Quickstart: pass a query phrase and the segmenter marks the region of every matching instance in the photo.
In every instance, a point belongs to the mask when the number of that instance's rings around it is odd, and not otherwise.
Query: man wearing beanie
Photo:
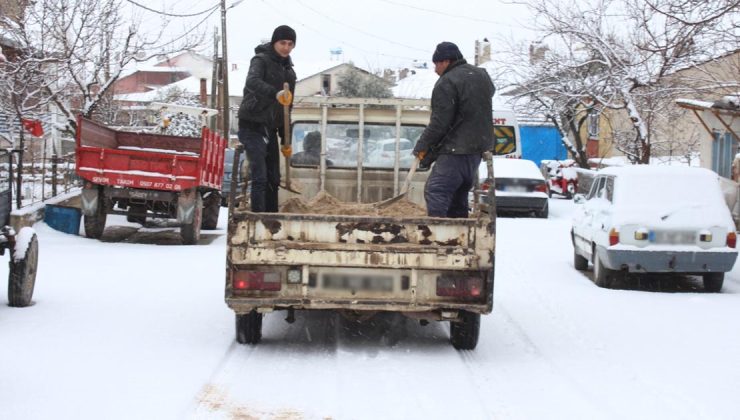
[[[491,150],[493,143],[492,96],[496,90],[486,70],[468,64],[455,44],[450,42],[443,42],[437,45],[432,59],[435,66],[435,72],[440,76],[433,90],[431,104],[432,112],[429,125],[425,129],[415,147],[413,153],[425,167],[435,162],[425,187],[425,197],[428,215],[434,217],[444,217],[463,218],[468,217],[468,193],[473,185],[483,151]]]
[[[283,137],[283,104],[290,104],[295,87],[296,77],[290,55],[296,43],[296,32],[288,26],[282,25],[274,29],[270,42],[255,47],[255,55],[252,59],[243,92],[243,98],[238,112],[239,124],[238,138],[240,142],[244,145],[249,165],[249,179],[251,183],[251,211],[256,212],[278,212],[278,189],[280,181],[279,161],[280,155],[277,136]],[[288,92],[283,91],[283,85],[287,82],[290,88]]]

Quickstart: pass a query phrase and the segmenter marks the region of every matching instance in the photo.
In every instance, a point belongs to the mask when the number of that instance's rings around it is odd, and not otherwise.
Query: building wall
[[[329,96],[335,94],[338,89],[338,80],[341,75],[350,68],[349,64],[344,63],[334,68],[328,69],[322,72],[301,80],[297,82],[295,92],[296,96],[307,96],[322,95],[322,83],[324,75],[328,75],[330,78],[330,90],[328,93]]]
[[[176,82],[189,76],[188,72],[155,72],[139,71],[116,81],[113,88],[114,94],[119,94],[141,92],[145,92],[150,90],[146,85],[163,86]]]

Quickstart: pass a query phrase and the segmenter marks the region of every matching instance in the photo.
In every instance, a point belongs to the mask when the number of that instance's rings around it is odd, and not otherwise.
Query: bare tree
[[[552,52],[549,67],[539,66],[518,83],[520,89],[546,97],[557,106],[553,109],[575,117],[590,104],[596,104],[601,108],[625,113],[629,122],[629,130],[616,130],[613,134],[614,146],[635,163],[648,163],[654,147],[660,145],[659,135],[660,119],[665,120],[676,96],[728,84],[716,80],[701,87],[686,82],[680,75],[681,70],[694,67],[734,45],[723,30],[732,20],[730,13],[720,7],[700,21],[686,22],[684,17],[675,17],[669,14],[681,9],[676,2],[695,3],[689,0],[637,0],[596,0],[589,2],[577,1],[533,0],[528,3],[538,16],[543,41],[549,45]]]
[[[165,38],[166,21],[154,32],[145,32],[139,19],[130,20],[124,17],[121,2],[117,0],[39,0],[32,3],[10,32],[23,50],[34,51],[23,58],[29,64],[22,64],[41,73],[33,79],[39,80],[36,106],[41,107],[54,104],[65,117],[66,122],[61,129],[74,133],[77,113],[89,118],[102,111],[101,107],[107,102],[113,84],[131,64],[158,56],[190,49],[200,44],[202,37],[201,33],[194,34],[186,30],[184,35],[169,38]],[[0,78],[8,78],[6,72],[0,72]]]
[[[389,98],[393,96],[392,92],[388,83],[384,80],[371,74],[362,71],[352,66],[344,72],[340,77],[338,81],[338,96],[349,97],[384,98]]]

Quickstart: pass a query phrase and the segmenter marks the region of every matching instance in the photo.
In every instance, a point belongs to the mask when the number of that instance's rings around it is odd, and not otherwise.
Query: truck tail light
[[[538,184],[534,187],[534,191],[539,192],[547,193],[547,187],[544,183],[542,184]]]
[[[281,291],[281,281],[280,274],[276,272],[265,272],[238,270],[234,270],[232,273],[232,285],[234,290],[249,290],[272,291]]]
[[[737,238],[737,236],[735,232],[729,232],[727,235],[726,243],[728,247],[732,248],[736,248]]]
[[[619,233],[617,229],[616,228],[612,228],[609,233],[609,242],[610,246],[615,245],[619,243]]]
[[[472,275],[466,276],[460,276],[442,275],[437,277],[436,292],[437,296],[460,297],[465,297],[476,298],[482,296],[483,286],[483,279],[479,276]]]

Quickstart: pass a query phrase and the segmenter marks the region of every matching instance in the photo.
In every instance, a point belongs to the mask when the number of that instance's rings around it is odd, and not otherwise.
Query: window
[[[325,96],[330,96],[331,94],[331,75],[329,74],[322,74],[321,77],[321,94]]]
[[[589,138],[598,138],[599,134],[599,128],[600,114],[594,111],[590,111],[588,117],[588,134]]]
[[[396,125],[366,124],[364,126],[362,154],[363,158],[363,166],[377,168],[394,168],[396,159]],[[331,161],[333,167],[356,168],[357,162],[359,139],[359,125],[355,123],[340,123],[328,122],[324,142],[326,159]],[[399,150],[399,168],[409,168],[414,159],[412,152],[413,148],[424,129],[424,126],[402,126],[400,131]],[[320,131],[320,124],[297,122],[293,128],[293,151],[298,152],[304,151],[304,140],[307,134],[313,131]]]
[[[598,197],[600,192],[603,188],[605,180],[605,177],[597,177],[594,181],[592,185],[591,189],[587,197],[587,199],[591,199],[595,197]]]

